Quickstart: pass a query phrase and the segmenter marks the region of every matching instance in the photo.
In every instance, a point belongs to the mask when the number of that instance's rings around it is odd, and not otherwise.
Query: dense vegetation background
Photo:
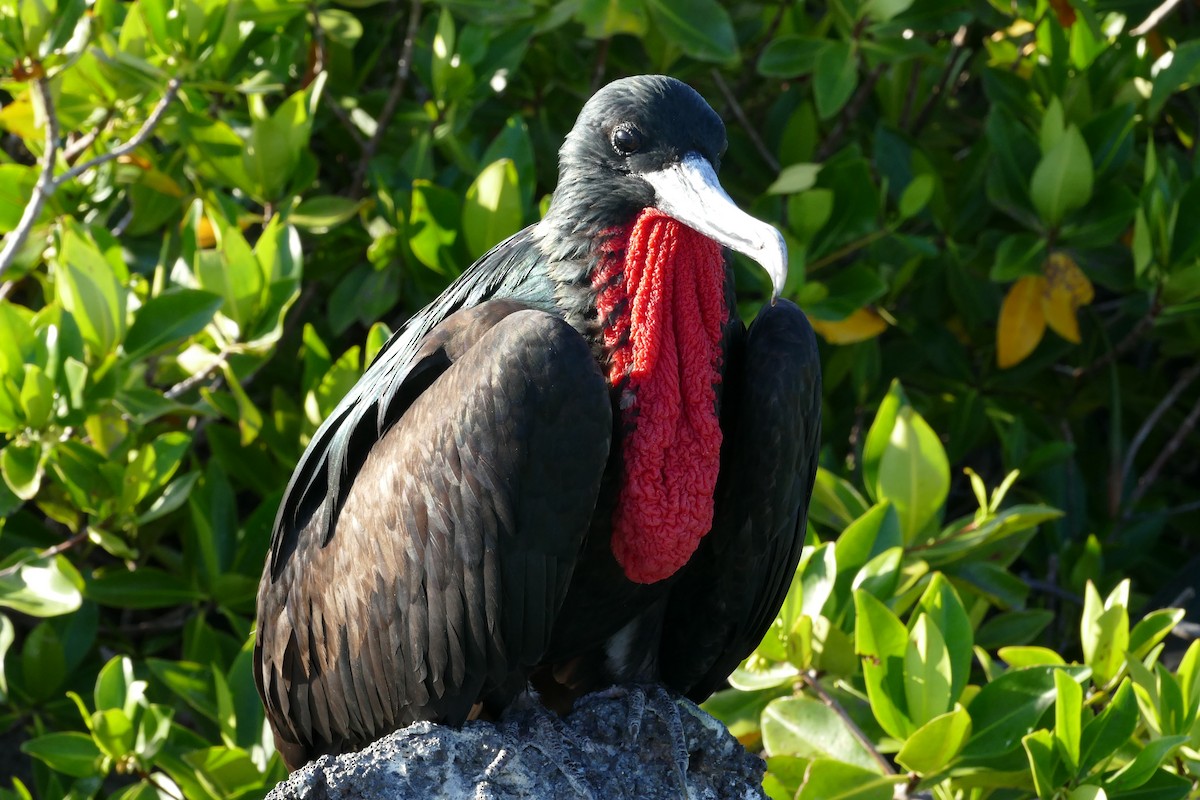
[[[1180,798],[1198,795],[1200,656],[1182,612],[1146,612],[1196,602],[1200,392],[1200,183],[1198,164],[1200,46],[1194,2],[861,0],[719,4],[714,0],[310,0],[0,0],[0,657],[0,774],[12,773],[0,797],[258,798],[281,776],[249,672],[254,594],[280,492],[307,439],[393,328],[492,244],[538,217],[556,180],[556,149],[588,94],[613,77],[665,71],[693,84],[726,119],[731,140],[721,179],[738,202],[783,228],[792,252],[789,288],[824,336],[825,443],[807,553],[792,595],[763,646],[710,705],[749,746],[765,750],[771,796],[886,798],[921,787],[948,797]],[[768,287],[752,267],[738,270],[745,312],[753,315]]]

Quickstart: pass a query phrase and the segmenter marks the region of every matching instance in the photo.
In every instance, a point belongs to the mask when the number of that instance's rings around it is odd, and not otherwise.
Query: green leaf
[[[93,738],[103,751],[115,758],[120,758],[132,752],[135,744],[135,730],[131,720],[124,710],[117,708],[110,708],[95,712],[91,719],[91,725]]]
[[[44,702],[57,694],[67,674],[67,667],[63,643],[57,632],[50,624],[44,622],[34,627],[26,638],[21,651],[22,668],[24,683],[23,687],[35,701]]]
[[[76,732],[46,734],[22,743],[21,751],[42,761],[52,769],[67,775],[83,778],[106,775],[107,771],[102,753],[90,736]]]
[[[856,612],[855,631],[855,647],[862,659],[864,679],[872,711],[882,727],[896,739],[904,740],[915,728],[906,708],[906,691],[904,669],[908,643],[908,634],[903,624],[883,603],[864,590],[857,590],[854,595]]]
[[[1010,646],[1000,648],[997,653],[998,657],[1010,666],[1018,669],[1035,666],[1065,666],[1066,662],[1060,654],[1047,648],[1035,646]]]
[[[732,62],[738,57],[737,41],[729,14],[716,0],[647,0],[647,6],[656,25],[668,41],[676,46],[685,54],[698,60],[721,63]]]
[[[641,37],[646,33],[649,23],[644,0],[583,0],[576,14],[576,19],[584,25],[585,36],[592,39],[607,39],[618,34],[626,34]]]
[[[809,74],[815,71],[818,57],[826,47],[828,40],[821,38],[802,36],[794,34],[783,34],[772,40],[764,50],[757,65],[758,73],[766,77],[789,79]]]
[[[317,233],[323,233],[353,218],[363,206],[363,202],[335,195],[323,195],[304,199],[288,216],[288,222],[296,226]]]
[[[1189,741],[1190,737],[1186,735],[1166,736],[1150,741],[1137,755],[1134,759],[1111,777],[1106,784],[1114,791],[1134,789],[1145,784],[1178,747]]]
[[[971,717],[962,706],[957,706],[954,710],[933,718],[916,730],[906,741],[896,756],[897,762],[906,769],[925,776],[936,774],[949,765],[964,747],[971,733]]]
[[[1054,674],[1056,690],[1054,740],[1060,757],[1070,772],[1074,773],[1078,768],[1080,760],[1081,719],[1082,709],[1082,687],[1064,672],[1057,670]]]
[[[949,708],[958,701],[969,678],[973,644],[973,637],[971,621],[951,583],[940,573],[935,573],[917,605],[917,609],[927,615],[931,623],[937,627],[947,648],[951,673]]]
[[[952,704],[950,657],[941,633],[936,624],[932,623],[925,613],[917,615],[915,623],[909,635],[905,658],[904,684],[907,712],[913,724],[918,727],[947,712]]]
[[[478,258],[522,227],[523,219],[520,192],[520,183],[514,162],[507,157],[490,164],[481,171],[466,193],[462,214],[462,225],[468,248],[474,258]]]
[[[1146,657],[1152,648],[1162,641],[1185,617],[1184,609],[1169,608],[1157,610],[1148,614],[1133,627],[1129,637],[1128,649],[1132,656],[1140,660]]]
[[[174,288],[147,300],[138,311],[125,339],[124,346],[126,357],[131,360],[140,359],[162,347],[198,333],[209,323],[217,310],[221,308],[223,300],[220,295],[206,291],[182,288]]]
[[[5,614],[0,614],[0,703],[9,703],[9,692],[7,676],[5,668],[5,658],[15,639],[15,629],[10,619]]]
[[[878,502],[877,491],[879,468],[884,452],[888,448],[891,437],[900,409],[909,404],[899,380],[893,380],[887,393],[880,403],[864,442],[862,457],[863,483],[869,495]]]
[[[57,262],[55,285],[58,297],[64,309],[71,313],[85,342],[96,361],[101,361],[116,349],[125,334],[126,293],[121,276],[117,275],[109,261],[83,229],[68,217],[63,223],[61,235],[61,248]]]
[[[973,721],[974,731],[963,756],[972,757],[996,756],[1014,750],[1021,742],[1021,738],[1032,732],[1043,714],[1056,698],[1055,671],[1064,670],[1075,680],[1084,680],[1089,674],[1088,669],[1073,667],[1059,668],[1042,666],[1009,671],[984,686],[967,707]]]
[[[114,656],[101,669],[97,676],[93,694],[97,710],[122,709],[128,714],[132,713],[137,704],[144,696],[145,682],[136,679],[133,670],[133,663],[128,656]]]
[[[191,213],[199,225],[199,217],[204,214],[215,232],[217,243],[217,250],[195,250],[193,267],[200,287],[223,298],[220,312],[237,326],[234,336],[247,331],[261,309],[265,282],[260,264],[237,226],[229,224],[219,212],[205,212],[197,200]]]
[[[31,616],[46,617],[68,614],[77,610],[82,602],[81,588],[84,584],[78,572],[63,555],[46,558],[30,548],[16,551],[0,564],[0,605]]]
[[[804,782],[795,800],[892,800],[895,785],[904,780],[904,776],[883,776],[874,771],[836,760],[819,759],[812,762],[807,769]]]
[[[85,591],[87,597],[101,605],[134,609],[161,608],[184,604],[199,599],[199,593],[174,576],[154,567],[140,567],[134,571],[115,569],[101,573],[88,582]]]
[[[928,173],[915,176],[902,193],[898,205],[899,214],[901,219],[909,219],[915,216],[923,210],[931,198],[936,184],[934,176]]]
[[[17,497],[23,500],[32,500],[37,494],[40,488],[44,470],[44,459],[41,446],[37,444],[22,445],[12,441],[0,451],[0,474],[8,486]]]
[[[1058,755],[1054,747],[1053,735],[1048,731],[1043,729],[1031,733],[1021,738],[1030,765],[1037,794],[1042,800],[1051,800],[1059,783],[1056,777],[1060,763]]]
[[[292,178],[302,154],[307,148],[318,101],[328,72],[322,70],[306,87],[288,97],[273,113],[267,114],[262,94],[250,94],[248,98],[251,122],[250,135],[244,151],[245,172],[255,184],[257,199],[268,202],[278,200]]]
[[[1045,252],[1046,243],[1044,238],[1027,233],[1013,233],[1004,238],[996,249],[995,258],[989,277],[994,282],[1005,283],[1029,275],[1041,275]]]
[[[814,186],[821,168],[821,164],[805,163],[799,163],[784,167],[777,178],[767,189],[767,194],[792,194],[806,191]]]
[[[1085,603],[1081,624],[1081,640],[1085,664],[1092,668],[1097,685],[1104,686],[1116,676],[1124,663],[1129,644],[1129,626],[1127,605],[1119,598],[1120,587],[1113,592],[1102,608],[1096,588],[1089,582],[1085,591]],[[1124,597],[1128,595],[1128,581],[1124,581]]]
[[[949,490],[949,465],[944,449],[935,432],[911,406],[903,406],[898,409],[888,442],[879,461],[876,494],[881,499],[890,501],[896,508],[906,543],[913,543],[926,526],[938,517]]]
[[[878,766],[871,755],[857,739],[837,713],[820,701],[806,696],[775,698],[765,709],[762,716],[762,732],[764,749],[768,756],[787,755],[811,758],[832,758],[878,774]]]
[[[850,98],[858,84],[858,68],[856,54],[850,43],[840,40],[830,40],[817,56],[813,78],[814,96],[819,117],[823,120],[828,120],[839,112]]]
[[[1093,187],[1093,169],[1091,156],[1083,136],[1075,125],[1069,125],[1053,149],[1045,153],[1034,171],[1030,185],[1030,195],[1035,207],[1045,223],[1053,228],[1059,225],[1067,213],[1085,205],[1091,196]]]
[[[876,22],[888,22],[908,9],[913,4],[913,0],[867,0],[860,13],[866,15]]]
[[[213,721],[217,721],[217,715],[211,671],[208,667],[196,663],[168,661],[149,657],[145,662],[155,677],[194,709]]]
[[[1104,710],[1085,725],[1081,734],[1078,774],[1087,774],[1094,767],[1110,758],[1126,745],[1135,732],[1138,721],[1138,709],[1131,682],[1127,677],[1122,682]]]

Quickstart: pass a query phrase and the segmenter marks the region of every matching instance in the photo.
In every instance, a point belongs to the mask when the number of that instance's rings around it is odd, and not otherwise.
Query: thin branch
[[[834,153],[852,124],[858,116],[885,69],[885,65],[881,64],[871,71],[842,111],[835,126],[819,147],[815,158],[816,162],[823,162]]]
[[[151,135],[164,116],[168,107],[174,99],[183,81],[178,77],[174,77],[169,80],[165,91],[140,129],[125,143],[72,168],[56,179],[56,185],[60,185],[77,177],[88,170],[127,154],[143,144]]]
[[[920,132],[931,116],[937,104],[946,93],[951,81],[957,72],[961,70],[962,63],[969,54],[963,52],[968,27],[964,25],[958,28],[951,40],[951,50],[948,57],[945,69],[937,85],[916,116],[912,129],[909,133],[914,136]]]
[[[1184,440],[1188,437],[1200,419],[1200,399],[1198,399],[1183,422],[1152,464],[1149,470],[1141,476],[1130,499],[1129,507],[1134,508],[1157,479],[1162,469],[1170,458],[1179,448]]]
[[[80,544],[88,538],[86,530],[78,533],[60,543],[21,560],[5,568],[0,571],[0,578],[4,578],[16,573],[23,567],[32,562],[54,557]]]
[[[886,775],[897,775],[896,770],[888,760],[876,748],[874,744],[849,715],[843,707],[819,684],[813,671],[803,671],[800,676],[807,687],[844,722],[850,732],[876,761]]]
[[[42,104],[42,109],[45,116],[45,137],[40,172],[31,197],[16,227],[6,236],[3,248],[0,252],[0,275],[10,268],[14,259],[25,243],[47,200],[55,188],[53,173],[57,152],[59,130],[57,117],[50,91],[48,78],[44,74],[34,79],[33,83]]]
[[[722,94],[727,104],[759,154],[773,172],[778,173],[781,168],[779,161],[766,146],[755,127],[751,124],[735,95],[718,70],[714,69],[710,73],[719,90]]]
[[[806,269],[807,274],[811,275],[817,271],[831,265],[893,232],[889,229],[884,228],[875,230],[868,234],[809,264]]]
[[[1097,369],[1106,366],[1134,346],[1153,326],[1157,318],[1163,310],[1160,300],[1156,297],[1145,314],[1122,340],[1095,361],[1085,366],[1075,368],[1067,373],[1073,378],[1078,379]]]
[[[325,71],[327,46],[325,32],[319,18],[319,11],[314,2],[310,7],[315,43],[315,55],[312,69],[314,75]],[[355,144],[360,150],[365,147],[365,140],[346,112],[333,97],[332,92],[326,91],[323,95],[322,99],[345,128]]]
[[[23,247],[34,224],[40,215],[46,200],[64,183],[97,166],[125,155],[140,146],[151,134],[162,118],[181,85],[181,78],[172,78],[169,82],[166,91],[142,126],[130,140],[112,150],[73,167],[57,178],[53,175],[54,164],[58,152],[57,143],[59,131],[57,118],[47,78],[41,77],[34,80],[46,117],[46,139],[41,171],[31,197],[16,228],[6,237],[3,249],[0,253],[0,276],[10,267],[17,253]]]
[[[1119,487],[1124,487],[1132,472],[1136,455],[1154,428],[1165,413],[1173,406],[1180,396],[1200,375],[1200,362],[1185,370],[1159,403],[1146,418],[1131,441],[1121,466]],[[1140,494],[1135,492],[1135,497],[1131,498],[1130,507],[1136,504],[1136,498],[1140,498]]]
[[[1142,36],[1148,33],[1165,19],[1174,9],[1179,4],[1180,0],[1166,0],[1161,5],[1154,9],[1148,17],[1138,26],[1130,30],[1130,35],[1135,36]]]
[[[594,94],[601,86],[605,74],[608,55],[611,43],[611,38],[605,38],[600,41],[597,51],[595,63],[592,74],[591,85],[591,93]]]
[[[367,170],[378,149],[386,132],[387,126],[406,87],[410,73],[413,49],[421,18],[422,0],[412,0],[407,28],[392,87],[376,120],[376,129],[364,148],[352,182],[351,198],[361,197],[364,187]]]

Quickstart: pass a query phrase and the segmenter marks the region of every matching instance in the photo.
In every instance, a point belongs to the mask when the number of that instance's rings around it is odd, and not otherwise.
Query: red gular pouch
[[[688,560],[711,527],[722,437],[716,406],[716,387],[721,380],[722,334],[729,315],[725,292],[725,260],[721,245],[655,209],[645,209],[629,228],[611,233],[594,276],[605,350],[610,354],[608,382],[623,389],[620,397],[623,469],[613,521],[612,550],[629,581],[651,584],[675,574]]]

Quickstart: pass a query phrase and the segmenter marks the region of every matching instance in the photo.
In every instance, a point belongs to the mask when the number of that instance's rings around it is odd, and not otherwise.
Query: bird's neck
[[[622,468],[621,485],[613,519],[612,552],[630,580],[650,584],[668,577],[683,567],[711,526],[721,443],[717,397],[722,365],[722,337],[730,313],[725,294],[726,271],[723,251],[715,242],[656,210],[647,209],[629,226],[606,230],[595,240],[590,278],[595,294],[595,309],[608,380],[619,394]]]

